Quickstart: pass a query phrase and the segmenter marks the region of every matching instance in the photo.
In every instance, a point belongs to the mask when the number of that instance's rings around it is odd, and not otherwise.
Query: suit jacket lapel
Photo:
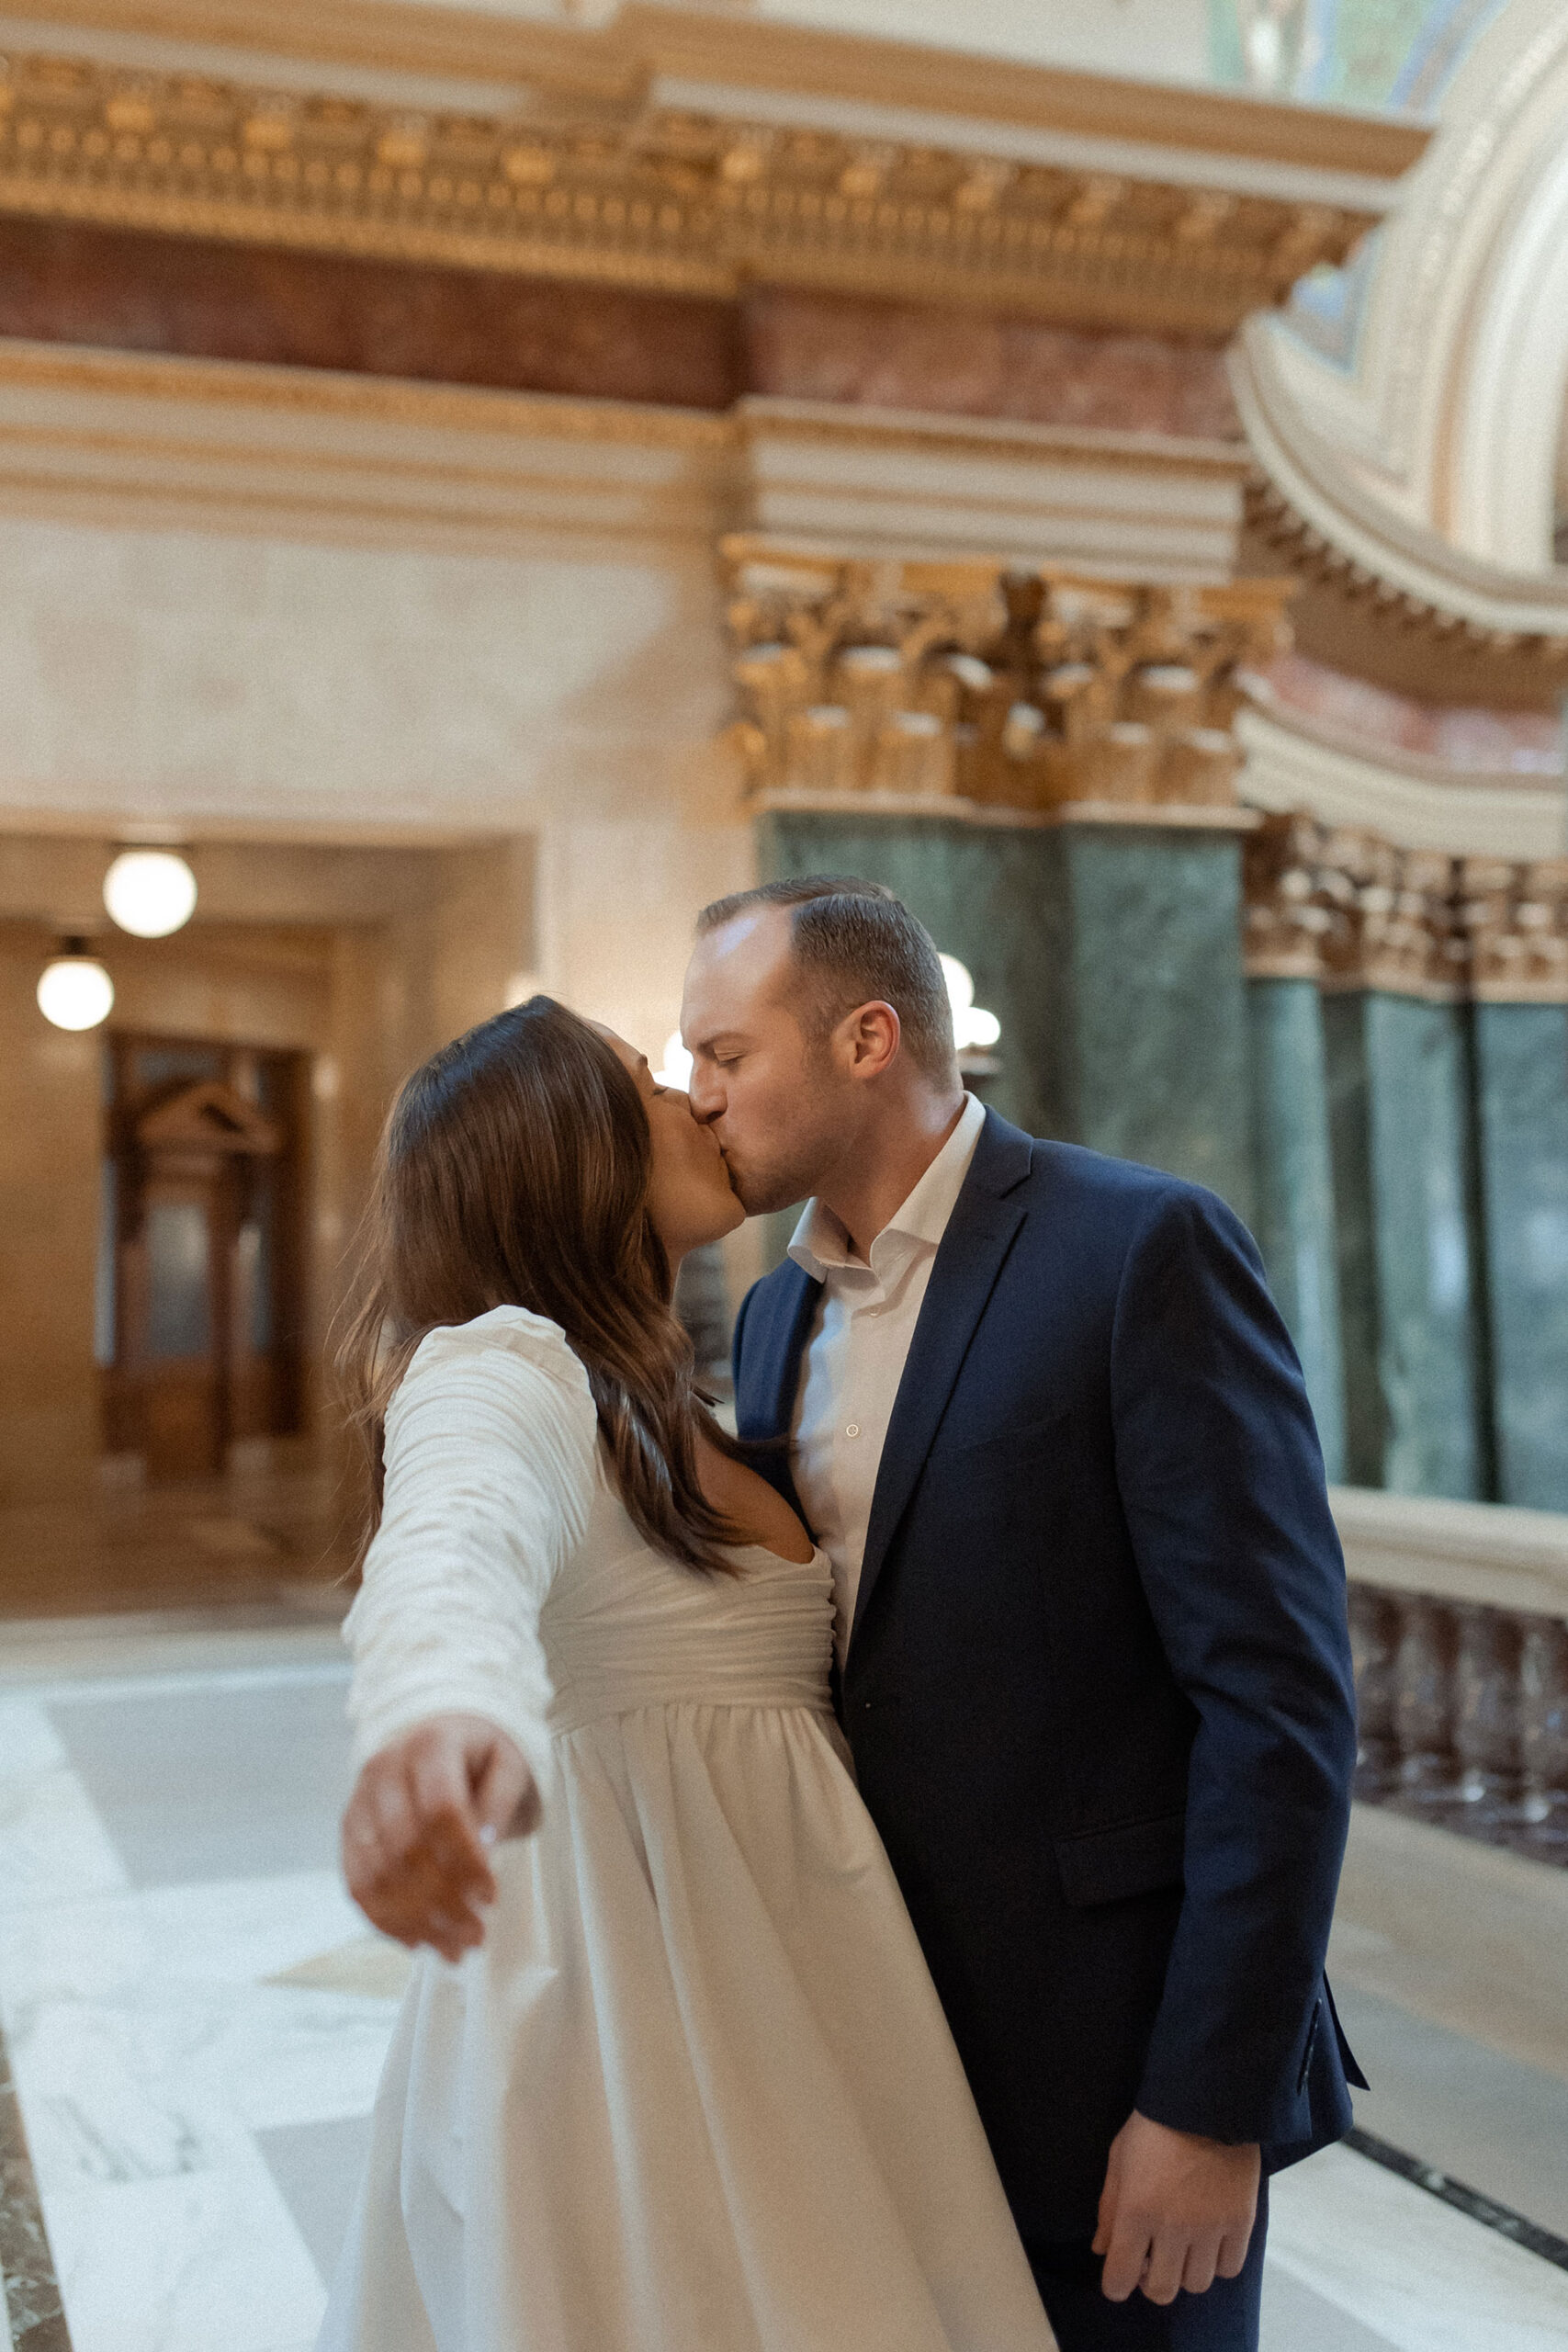
[[[738,1425],[741,1437],[764,1439],[789,1436],[801,1372],[802,1360],[822,1287],[792,1261],[782,1267],[750,1310],[745,1338],[742,1394],[738,1395]],[[783,1450],[756,1457],[753,1466],[779,1490],[804,1520],[805,1516],[793,1479],[787,1453]],[[758,1329],[750,1320],[765,1306],[767,1324]]]
[[[1007,1197],[1029,1171],[1031,1140],[991,1111],[936,1257],[897,1396],[874,1489],[851,1637],[853,1642],[978,1323],[1025,1213],[1022,1203]]]

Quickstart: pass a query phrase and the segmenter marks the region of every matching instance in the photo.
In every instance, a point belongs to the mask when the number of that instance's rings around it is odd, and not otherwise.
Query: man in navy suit
[[[892,894],[845,877],[813,877],[723,899],[702,915],[682,1010],[695,1114],[713,1125],[745,1207],[773,1212],[811,1196],[786,1261],[750,1290],[736,1329],[737,1421],[832,1559],[839,1608],[839,1699],[863,1793],[885,1841],[944,2006],[1062,2349],[1257,2346],[1268,2174],[1344,2134],[1355,2073],[1322,1972],[1347,1825],[1356,1734],[1342,1562],[1300,1369],[1246,1229],[1217,1197],[1173,1177],[1022,1134],[963,1091],[942,972],[930,936]]]

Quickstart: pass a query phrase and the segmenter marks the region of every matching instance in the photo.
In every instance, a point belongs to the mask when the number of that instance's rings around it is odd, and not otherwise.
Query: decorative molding
[[[1299,574],[1323,583],[1364,616],[1369,625],[1422,636],[1436,647],[1457,641],[1469,650],[1534,667],[1543,684],[1568,684],[1568,573],[1511,572],[1459,548],[1377,500],[1348,465],[1284,400],[1277,381],[1276,348],[1257,321],[1240,337],[1230,356],[1232,383],[1256,467],[1247,490],[1248,523],[1273,555]]]
[[[1337,203],[1174,181],[1140,151],[1118,172],[1085,162],[1020,161],[987,149],[980,127],[951,117],[951,139],[879,137],[748,110],[746,87],[660,98],[657,74],[617,96],[562,84],[506,114],[423,112],[289,85],[265,94],[245,82],[13,51],[0,79],[0,210],[38,218],[421,264],[570,278],[674,293],[730,297],[749,279],[1026,314],[1061,322],[1224,340],[1249,311],[1281,300],[1303,270],[1343,258],[1377,215],[1370,193]],[[665,11],[629,10],[622,20],[629,34],[671,39]],[[713,31],[753,35],[765,29],[703,20]]]
[[[28,20],[80,31],[186,43],[368,69],[527,84],[543,93],[631,107],[653,74],[794,96],[834,93],[848,106],[943,116],[991,127],[1011,124],[1086,139],[1115,139],[1146,147],[1360,181],[1384,196],[1424,152],[1429,134],[1424,126],[1344,109],[1308,107],[1237,94],[1124,80],[934,47],[675,6],[631,4],[597,28],[518,20],[492,8],[422,5],[420,0],[29,0]]]
[[[554,528],[659,537],[689,547],[746,524],[806,548],[837,518],[832,547],[874,557],[944,558],[959,548],[995,547],[1002,558],[1161,582],[1223,580],[1234,561],[1245,454],[1226,445],[751,400],[720,415],[617,401],[434,385],[313,370],[0,340],[0,507],[100,521],[175,519],[204,527],[515,545],[520,532]]]
[[[1042,808],[977,801],[955,794],[934,799],[931,794],[903,793],[874,786],[847,796],[843,791],[787,786],[761,789],[748,804],[754,813],[802,811],[843,815],[847,806],[857,817],[870,815],[896,821],[913,818],[959,823],[983,830],[1044,830],[1066,824],[1122,829],[1156,826],[1162,831],[1248,833],[1265,821],[1258,812],[1239,805],[1209,807],[1167,802],[1158,807],[1103,800],[1066,801]]]
[[[1568,1622],[1568,1516],[1515,1507],[1400,1495],[1360,1487],[1332,1487],[1329,1498],[1353,1582],[1450,1600],[1550,1615]]]
[[[1226,580],[1235,569],[1248,455],[1239,444],[901,413],[751,397],[738,403],[736,422],[747,453],[749,527],[797,548],[938,560],[982,548],[1030,569],[1043,564],[1155,582]]]
[[[1403,849],[1361,828],[1330,828],[1300,812],[1269,817],[1245,844],[1246,967],[1252,978],[1304,978],[1331,989],[1369,989],[1436,1000],[1568,1004],[1568,857],[1522,864],[1494,858],[1456,859],[1438,851]]]
[[[1494,858],[1471,857],[1460,861],[1458,871],[1458,915],[1469,946],[1468,991],[1476,1001],[1568,1003],[1568,856],[1522,865]]]
[[[740,506],[736,429],[729,418],[631,404],[443,387],[215,361],[149,357],[0,341],[0,511],[49,514],[88,522],[437,546],[512,548],[541,533],[606,534],[692,550],[709,547]]]
[[[1557,855],[1566,843],[1562,780],[1543,777],[1538,784],[1488,774],[1467,777],[1437,762],[1380,747],[1356,751],[1341,746],[1292,713],[1248,706],[1238,714],[1235,730],[1247,759],[1239,788],[1249,802],[1269,812],[1282,813],[1306,808],[1325,823],[1370,829],[1404,846],[1532,861]]]
[[[1511,0],[1480,33],[1444,95],[1440,127],[1385,227],[1359,262],[1346,314],[1356,329],[1348,351],[1319,347],[1310,309],[1247,324],[1236,359],[1237,390],[1260,462],[1286,510],[1303,526],[1303,560],[1331,563],[1359,591],[1362,573],[1420,626],[1467,624],[1500,634],[1563,638],[1568,581],[1552,571],[1552,492],[1568,357],[1568,20],[1559,0]]]
[[[995,560],[881,562],[740,537],[723,545],[741,717],[731,732],[754,791],[790,789],[860,802],[865,795],[895,794],[939,811],[954,800],[1039,811],[1105,804],[1158,824],[1162,808],[1234,811],[1239,752],[1230,728],[1242,696],[1237,670],[1274,650],[1283,636],[1284,583],[1261,580],[1180,589],[1044,571],[1010,571]]]

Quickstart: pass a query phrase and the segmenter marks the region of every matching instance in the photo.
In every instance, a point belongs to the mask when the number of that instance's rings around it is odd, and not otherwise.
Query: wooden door
[[[231,1440],[293,1427],[298,1406],[297,1331],[288,1331],[286,1297],[293,1254],[282,1228],[296,1206],[286,1123],[265,1113],[255,1099],[254,1069],[231,1048],[186,1048],[186,1067],[225,1071],[139,1085],[134,1046],[117,1039],[118,1068],[111,1125],[112,1193],[115,1204],[113,1349],[105,1384],[107,1434],[111,1450],[141,1453],[149,1480],[166,1483],[220,1472]],[[181,1057],[160,1046],[143,1057],[155,1069]]]

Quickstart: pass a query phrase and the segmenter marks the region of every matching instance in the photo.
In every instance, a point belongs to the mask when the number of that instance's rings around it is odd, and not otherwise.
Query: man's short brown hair
[[[756,908],[779,907],[790,911],[793,958],[803,982],[802,1023],[808,1035],[825,1037],[844,1015],[864,1002],[887,1002],[898,1015],[903,1046],[922,1073],[937,1082],[957,1082],[952,1010],[939,956],[929,933],[897,896],[881,885],[847,876],[818,875],[773,882],[716,900],[703,910],[697,920],[697,935],[704,936]]]

